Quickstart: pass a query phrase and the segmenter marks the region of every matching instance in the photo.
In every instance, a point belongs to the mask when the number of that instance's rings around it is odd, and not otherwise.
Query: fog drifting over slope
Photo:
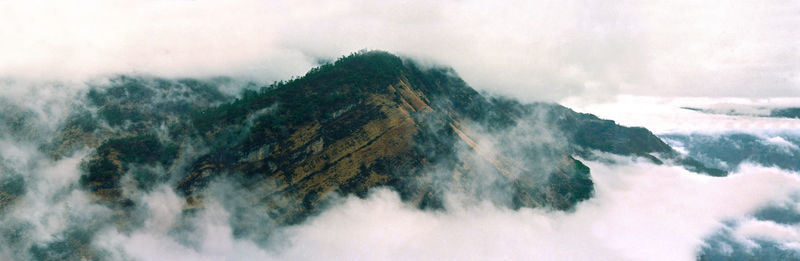
[[[630,1],[603,2],[538,0],[489,3],[482,1],[382,1],[378,3],[355,1],[149,1],[123,2],[85,1],[80,3],[3,1],[0,5],[0,37],[10,40],[0,42],[0,76],[13,78],[82,80],[100,75],[119,73],[140,73],[164,76],[246,76],[271,81],[302,74],[316,64],[318,59],[333,59],[359,49],[381,49],[454,67],[475,88],[513,95],[528,100],[558,100],[572,96],[592,100],[613,98],[616,94],[761,97],[800,96],[800,15],[800,5],[795,1]]]
[[[183,202],[169,188],[162,188],[142,197],[150,213],[143,228],[128,234],[112,229],[101,233],[93,244],[110,251],[114,258],[132,257],[138,260],[241,260],[315,260],[319,259],[378,260],[506,259],[519,260],[538,258],[559,260],[693,260],[708,234],[725,227],[723,221],[742,219],[767,203],[790,204],[791,196],[800,189],[800,179],[794,174],[758,167],[747,167],[729,177],[719,179],[690,173],[678,167],[658,166],[619,158],[621,165],[610,166],[595,162],[590,164],[597,191],[595,197],[581,204],[574,213],[554,212],[538,209],[509,210],[487,203],[466,205],[456,200],[449,203],[446,211],[423,211],[402,203],[396,193],[385,189],[376,190],[366,199],[351,197],[303,224],[279,230],[272,243],[262,247],[251,241],[234,238],[229,223],[230,214],[218,203],[212,203],[195,219],[190,221],[198,230],[193,234],[198,242],[188,244],[177,240],[167,232],[177,222]],[[795,227],[772,224],[772,230],[752,229],[760,223],[749,221],[741,230],[742,240],[753,238],[773,240],[790,247],[798,238],[784,235],[798,232]],[[72,207],[87,211],[77,200],[66,199]]]
[[[442,211],[420,210],[401,202],[395,191],[376,189],[365,199],[349,197],[334,202],[317,217],[291,227],[274,227],[266,218],[244,213],[254,220],[252,229],[273,233],[264,241],[234,236],[233,230],[238,201],[247,199],[247,193],[223,193],[237,190],[230,188],[217,190],[208,204],[195,215],[182,216],[184,201],[167,185],[133,198],[141,208],[141,226],[125,229],[107,225],[115,214],[106,207],[92,202],[91,195],[77,186],[80,160],[86,152],[55,161],[37,151],[36,140],[18,140],[6,134],[2,138],[1,158],[4,165],[26,176],[26,195],[2,217],[6,235],[18,229],[33,231],[28,238],[14,242],[4,239],[0,257],[14,257],[32,247],[42,248],[77,233],[96,233],[89,243],[109,259],[162,260],[310,260],[330,258],[351,259],[525,259],[540,258],[560,260],[694,260],[707,238],[720,230],[732,232],[731,240],[747,245],[754,240],[767,240],[792,251],[796,248],[799,231],[796,226],[754,219],[754,212],[768,205],[781,205],[796,209],[796,197],[800,189],[799,174],[777,169],[745,165],[728,177],[714,178],[690,172],[675,166],[659,166],[643,161],[602,154],[599,161],[588,162],[596,188],[595,196],[579,205],[573,213],[539,209],[512,210],[485,202],[464,201],[454,195]],[[37,95],[23,95],[10,103],[39,111],[34,121],[45,134],[51,133],[53,124],[63,116],[35,102]],[[81,88],[65,89],[57,84],[27,88],[34,93],[51,93],[50,101],[72,106],[81,104],[74,96]],[[18,174],[3,172],[2,177]],[[492,139],[475,139],[482,143]]]

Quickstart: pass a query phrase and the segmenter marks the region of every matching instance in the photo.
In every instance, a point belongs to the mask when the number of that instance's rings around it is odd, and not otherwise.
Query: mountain
[[[141,189],[179,176],[174,186],[187,197],[190,206],[202,206],[202,191],[209,182],[219,177],[232,178],[257,197],[254,201],[280,223],[293,223],[314,212],[321,202],[333,195],[365,195],[370,188],[387,185],[400,192],[404,200],[423,207],[441,207],[443,189],[455,189],[513,207],[548,207],[568,209],[591,196],[593,190],[588,168],[571,155],[586,155],[590,149],[625,155],[637,155],[659,160],[652,153],[674,154],[671,148],[644,128],[623,127],[588,114],[581,114],[554,104],[521,104],[515,101],[484,96],[472,89],[449,68],[421,68],[413,62],[384,52],[362,52],[314,69],[302,77],[244,93],[240,99],[214,106],[214,102],[225,100],[210,84],[187,80],[173,82],[157,79],[118,78],[106,89],[99,88],[87,93],[101,120],[112,126],[122,126],[123,132],[95,137],[90,116],[77,116],[69,123],[59,147],[67,147],[77,139],[86,139],[85,144],[98,144],[96,152],[88,162],[83,184],[109,203],[126,205],[120,181],[129,174]],[[540,130],[556,129],[559,142],[518,144],[515,137],[496,138],[502,133],[508,134],[522,125],[545,125]],[[158,177],[145,171],[130,173],[133,167],[141,164],[162,166],[175,172],[169,177]],[[474,139],[493,136],[496,148],[483,148]],[[485,193],[499,187],[512,192],[510,198],[497,197]],[[207,148],[207,152],[191,155],[181,148],[188,146]],[[166,126],[168,131],[160,135],[148,130],[153,126]],[[491,176],[491,184],[472,183],[486,175]],[[186,166],[175,166],[176,157],[189,162]],[[514,133],[535,136],[540,133]],[[192,98],[174,100],[175,96]],[[464,156],[463,150],[475,155]]]
[[[800,119],[800,108],[796,107],[790,107],[788,108],[780,108],[771,110],[770,115],[768,116],[773,117],[793,118],[797,118]]]
[[[687,107],[681,107],[682,109],[711,114],[721,114],[735,116],[747,116],[768,117],[779,118],[800,119],[800,107],[773,107],[763,106],[741,105],[732,105],[727,104],[723,105],[719,105],[709,108]]]
[[[141,222],[134,213],[140,208],[134,197],[162,186],[171,187],[185,198],[187,215],[204,207],[215,186],[228,183],[225,193],[234,193],[246,199],[235,207],[265,219],[252,221],[234,212],[234,235],[241,237],[265,237],[267,232],[253,228],[253,222],[281,225],[295,224],[324,209],[327,202],[343,195],[365,196],[375,187],[389,187],[399,192],[404,201],[421,208],[443,208],[450,193],[478,201],[487,200],[509,208],[534,207],[570,210],[578,203],[591,197],[594,190],[589,168],[576,158],[590,158],[597,152],[641,157],[656,163],[669,161],[714,175],[724,175],[723,171],[706,167],[696,160],[682,156],[645,128],[621,126],[590,114],[578,113],[557,104],[541,103],[524,104],[517,101],[481,94],[470,87],[450,68],[421,66],[413,61],[379,51],[356,53],[313,69],[303,76],[265,86],[223,78],[204,80],[119,76],[92,87],[85,94],[86,102],[75,106],[56,135],[38,148],[55,159],[73,156],[89,147],[92,151],[83,159],[80,186],[93,195],[93,200],[114,210],[114,223],[121,227],[136,226]],[[0,181],[0,211],[13,203],[25,181],[13,176]],[[58,244],[81,246],[70,249],[86,256],[90,235],[36,250],[44,256],[69,256],[77,253],[61,253]],[[249,85],[240,96],[234,97],[220,90],[227,85]],[[23,134],[33,127],[17,124],[8,128]],[[19,112],[5,122],[24,122],[25,113]]]
[[[521,104],[515,101],[484,96],[472,89],[449,68],[421,68],[413,62],[384,52],[362,52],[311,70],[305,76],[243,93],[242,97],[229,102],[215,87],[220,83],[195,81],[118,77],[107,86],[92,89],[87,96],[97,113],[78,113],[70,118],[54,146],[54,157],[81,146],[97,147],[96,152],[88,159],[82,184],[107,203],[125,206],[126,202],[121,181],[129,175],[140,190],[177,178],[174,186],[186,196],[191,206],[202,206],[202,190],[212,180],[219,177],[232,178],[260,197],[257,204],[282,224],[299,221],[333,193],[365,195],[370,188],[387,185],[400,192],[404,199],[423,207],[441,207],[442,184],[513,207],[552,207],[566,210],[593,194],[587,167],[572,157],[596,150],[624,155],[640,155],[659,161],[653,153],[672,156],[672,149],[644,128],[623,127],[588,114],[581,114],[554,104]],[[474,139],[511,131],[521,124],[546,126],[540,130],[555,129],[563,141],[546,144],[516,144],[517,137],[495,140],[497,148],[482,148]],[[498,186],[514,191],[510,200],[480,194]],[[173,173],[159,176],[138,166],[160,166]],[[480,175],[491,175],[493,183],[476,186],[470,182]],[[449,172],[433,177],[429,174],[436,168]],[[462,150],[475,154],[469,157],[458,155]],[[186,151],[191,146],[208,152]],[[493,151],[510,147],[515,151]],[[528,155],[509,155],[518,151]],[[514,133],[534,136],[538,133]]]
[[[709,166],[719,169],[730,171],[736,170],[741,164],[749,162],[765,166],[772,166],[794,171],[800,171],[800,161],[796,160],[800,157],[800,137],[790,132],[763,134],[759,135],[736,132],[713,135],[699,133],[687,134],[667,134],[660,136],[670,143],[687,151],[689,156],[702,162],[703,166]]]

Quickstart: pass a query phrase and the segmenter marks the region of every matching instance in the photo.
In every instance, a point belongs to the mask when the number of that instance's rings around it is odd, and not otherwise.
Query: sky
[[[84,1],[78,2],[0,1],[0,51],[0,79],[67,80],[78,82],[111,74],[145,74],[168,77],[244,76],[269,82],[303,74],[321,60],[330,60],[361,49],[380,49],[434,64],[451,66],[469,83],[478,89],[518,97],[527,101],[560,101],[568,98],[601,101],[614,100],[617,95],[737,97],[754,98],[800,96],[800,2],[772,0],[760,1],[554,1],[546,0],[524,1],[344,1]]]

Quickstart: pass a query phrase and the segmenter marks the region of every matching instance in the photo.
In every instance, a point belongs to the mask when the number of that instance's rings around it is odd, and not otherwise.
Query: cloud
[[[2,3],[2,14],[9,22],[0,27],[0,34],[15,41],[5,41],[1,47],[9,53],[0,63],[0,72],[15,77],[54,79],[73,79],[82,80],[88,77],[111,73],[140,73],[167,76],[201,76],[243,73],[261,78],[282,77],[303,72],[311,66],[303,55],[291,50],[282,50],[275,42],[278,8],[260,1],[242,1],[229,5],[219,5],[211,2],[151,1],[136,3],[89,1],[79,4],[54,2],[23,4],[8,2]]]
[[[775,169],[744,165],[728,177],[716,178],[696,174],[675,166],[657,165],[603,154],[618,163],[588,162],[595,185],[595,196],[577,206],[574,212],[562,212],[539,209],[512,210],[487,201],[479,204],[461,202],[459,197],[450,197],[445,210],[420,210],[402,202],[396,192],[380,188],[364,199],[350,197],[304,223],[286,228],[275,227],[263,213],[254,208],[244,209],[254,198],[231,184],[221,183],[210,187],[211,195],[202,210],[184,210],[184,201],[170,188],[161,185],[151,191],[127,194],[143,212],[140,225],[134,216],[129,228],[114,226],[113,211],[92,201],[88,193],[77,187],[80,160],[89,152],[81,152],[55,162],[39,152],[35,144],[3,140],[0,155],[25,175],[29,190],[2,220],[4,224],[22,224],[24,239],[10,250],[0,249],[0,256],[33,259],[28,252],[37,245],[49,250],[49,246],[70,237],[65,232],[78,228],[94,229],[87,240],[104,257],[115,259],[162,260],[236,260],[381,259],[495,259],[668,260],[693,260],[704,245],[707,237],[726,226],[726,221],[742,219],[766,205],[789,201],[800,189],[798,174]],[[738,235],[743,238],[772,238],[789,246],[793,243],[790,227],[778,227],[759,234],[754,231],[766,224],[744,225]],[[545,135],[520,139],[521,145],[559,144],[559,137]],[[503,134],[511,137],[542,131],[538,125],[522,125]],[[503,142],[485,136],[479,143],[502,151]],[[248,227],[260,235],[270,234],[269,240],[236,231]],[[51,118],[42,117],[35,120],[46,121]]]
[[[326,211],[312,220],[284,231],[288,244],[270,251],[274,257],[284,260],[349,259],[395,260],[400,259],[429,260],[456,259],[505,259],[518,260],[533,259],[566,260],[694,260],[705,238],[716,230],[724,227],[724,221],[746,215],[767,203],[789,201],[789,194],[800,189],[800,180],[793,174],[770,168],[748,166],[726,178],[715,178],[693,174],[678,167],[662,166],[624,160],[619,165],[606,165],[595,162],[589,162],[597,188],[596,197],[580,204],[574,213],[550,212],[539,209],[523,209],[516,211],[498,207],[490,203],[464,206],[452,201],[446,211],[423,211],[404,204],[395,192],[385,189],[376,190],[366,199],[348,198],[344,203]]]
[[[214,187],[224,195],[212,194],[203,208],[194,213],[184,211],[184,201],[170,188],[163,185],[137,198],[146,217],[141,226],[124,229],[104,225],[91,242],[105,258],[145,260],[272,260],[360,259],[381,260],[412,259],[417,260],[476,259],[623,260],[694,260],[709,235],[727,227],[727,220],[745,220],[732,228],[738,240],[771,240],[791,247],[798,233],[794,226],[748,219],[749,215],[766,205],[787,204],[800,189],[800,179],[796,174],[777,169],[746,165],[727,177],[717,178],[694,174],[679,167],[653,164],[605,154],[598,154],[615,161],[587,162],[597,189],[594,197],[579,204],[574,212],[528,209],[513,210],[485,201],[481,203],[465,202],[458,197],[449,197],[444,210],[420,210],[401,201],[397,193],[385,188],[373,190],[367,198],[348,197],[304,223],[282,228],[263,222],[271,231],[271,240],[260,242],[235,235],[236,221],[252,227],[260,225],[237,217],[242,210],[235,206],[242,199],[232,198],[231,184],[222,182]],[[48,215],[26,215],[30,221],[42,222],[44,230],[34,242],[45,242],[52,240],[41,236],[54,235],[72,225],[53,226],[54,217],[62,215],[73,221],[109,215],[104,208],[78,199],[82,192],[72,190],[70,199],[52,205],[20,204],[14,215],[44,211]],[[42,171],[46,173],[75,166],[80,157],[64,159]],[[61,191],[74,178],[65,178],[55,191]],[[19,256],[5,253],[0,248],[0,255]],[[41,200],[42,204],[52,204],[47,200]]]
[[[738,223],[734,231],[734,235],[741,240],[747,242],[751,242],[750,245],[757,245],[750,240],[754,239],[767,240],[780,243],[790,247],[800,241],[800,229],[795,225],[784,225],[773,222],[753,219],[748,219]]]
[[[800,147],[797,145],[788,141],[780,136],[776,136],[774,137],[767,138],[763,141],[768,144],[774,145],[780,148],[784,151],[790,154],[792,150],[800,150]]]
[[[580,109],[626,124],[645,126],[658,133],[745,130],[753,132],[794,131],[800,128],[800,120],[702,114],[678,108],[686,104],[709,104],[719,99],[663,99],[654,96],[685,96],[790,97],[800,95],[800,29],[799,4],[791,1],[669,1],[625,1],[598,4],[593,2],[536,0],[487,4],[483,1],[383,1],[379,3],[355,1],[171,1],[111,2],[0,2],[0,50],[0,96],[5,102],[32,112],[34,125],[43,139],[53,134],[89,83],[113,74],[144,74],[168,77],[209,77],[225,75],[265,81],[280,80],[302,74],[322,60],[330,60],[362,48],[386,50],[434,64],[451,65],[474,87],[527,100],[563,100],[570,97]],[[746,165],[728,177],[714,178],[694,174],[679,168],[618,159],[619,165],[589,162],[596,187],[595,197],[580,204],[573,213],[535,209],[510,210],[491,203],[465,204],[452,197],[445,210],[423,211],[404,204],[393,190],[378,189],[365,199],[350,197],[305,223],[287,228],[274,228],[268,219],[252,215],[238,204],[251,198],[226,195],[210,200],[204,209],[194,214],[183,211],[184,201],[166,186],[130,195],[144,212],[141,226],[122,230],[110,224],[113,211],[98,204],[77,185],[83,151],[54,162],[36,149],[40,146],[0,137],[0,162],[23,175],[27,191],[0,219],[6,228],[22,234],[21,241],[1,237],[0,257],[28,258],[33,247],[61,243],[67,230],[90,226],[90,243],[115,259],[172,260],[323,259],[581,259],[601,260],[640,259],[693,260],[707,236],[769,203],[785,201],[800,188],[797,173]],[[767,239],[796,245],[797,227],[761,221],[745,221],[733,231],[742,238]],[[240,231],[244,227],[262,225],[252,234],[274,233],[271,241]],[[758,105],[774,100],[726,100],[726,102]],[[610,99],[622,106],[595,103]],[[216,188],[231,191],[231,185]]]
[[[800,95],[800,64],[798,3],[791,1],[742,1],[734,3],[722,1],[669,1],[625,1],[599,4],[589,1],[561,1],[540,0],[488,3],[481,1],[383,1],[379,3],[355,1],[228,1],[224,3],[208,1],[161,1],[113,2],[91,1],[80,4],[56,2],[2,2],[0,8],[4,22],[0,27],[1,47],[5,54],[0,60],[0,75],[9,78],[81,79],[112,73],[141,73],[172,77],[229,75],[251,77],[263,80],[279,80],[304,73],[320,59],[332,59],[362,48],[381,49],[452,66],[471,84],[481,89],[512,95],[527,100],[557,100],[575,96],[590,99],[608,99],[616,94],[767,97]]]
[[[167,230],[182,225],[177,222],[180,217],[183,205],[183,201],[170,188],[163,187],[143,197],[149,213],[145,226],[130,233],[113,229],[109,229],[100,233],[94,242],[94,246],[105,250],[108,257],[118,260],[131,258],[135,260],[252,260],[269,260],[267,252],[259,248],[254,242],[247,240],[237,240],[234,236],[229,221],[230,215],[219,202],[213,201],[209,202],[199,214],[185,222],[194,228],[185,235],[176,235],[174,231]],[[181,239],[182,236],[191,237]]]
[[[800,99],[794,98],[767,98],[763,99],[747,98],[713,97],[668,97],[619,95],[613,101],[599,102],[589,102],[579,99],[569,99],[563,104],[577,111],[591,113],[603,118],[615,120],[619,124],[629,126],[642,126],[657,134],[678,133],[699,133],[712,134],[728,132],[741,132],[758,134],[762,136],[774,136],[774,134],[783,132],[796,133],[800,130],[800,119],[762,117],[755,115],[731,115],[707,113],[684,109],[683,107],[704,108],[721,104],[728,104],[728,107],[735,105],[740,108],[753,108],[777,106],[800,106]]]
[[[82,158],[88,154],[85,150],[58,161],[52,161],[29,144],[20,144],[9,142],[3,142],[4,147],[18,147],[0,152],[0,162],[8,163],[10,168],[16,171],[23,181],[17,185],[24,186],[23,193],[11,204],[0,211],[0,221],[3,225],[0,235],[0,256],[14,256],[10,259],[35,259],[31,254],[35,248],[44,251],[52,251],[49,244],[58,244],[59,242],[72,243],[73,248],[60,250],[69,252],[77,250],[83,242],[77,238],[71,238],[72,232],[91,231],[97,226],[107,223],[112,213],[108,208],[94,203],[90,195],[74,188],[80,176],[79,164]],[[0,179],[7,178],[6,173],[0,173]]]

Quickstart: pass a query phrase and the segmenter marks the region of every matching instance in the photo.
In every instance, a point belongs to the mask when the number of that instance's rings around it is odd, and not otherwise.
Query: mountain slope
[[[390,186],[399,191],[405,200],[424,207],[440,207],[443,191],[460,190],[471,195],[516,207],[550,206],[566,209],[589,196],[592,190],[587,168],[561,151],[557,156],[558,168],[547,173],[527,173],[521,168],[512,164],[502,155],[485,151],[471,137],[471,125],[486,126],[494,131],[513,127],[515,115],[499,109],[446,70],[440,69],[423,72],[407,61],[386,53],[373,52],[351,56],[312,71],[302,78],[251,94],[236,102],[195,115],[194,124],[210,139],[215,139],[231,127],[223,125],[205,129],[205,122],[223,122],[244,111],[247,116],[231,122],[234,130],[249,118],[252,124],[245,138],[232,142],[233,146],[221,148],[219,153],[239,152],[227,157],[212,153],[194,165],[190,174],[179,182],[178,188],[192,198],[209,180],[224,171],[234,170],[236,179],[247,179],[247,189],[263,196],[259,199],[279,222],[294,222],[315,210],[317,206],[332,194],[364,194],[374,186]],[[497,186],[513,191],[512,196],[489,195]],[[469,162],[458,155],[461,150],[474,153]],[[550,181],[537,179],[554,173],[560,174]],[[491,182],[482,185],[484,175],[490,175]],[[433,169],[446,169],[450,173],[439,173]]]
[[[398,192],[407,204],[432,210],[447,208],[449,200],[479,203],[487,201],[507,208],[535,207],[569,211],[595,192],[589,169],[578,158],[592,159],[597,151],[644,158],[657,163],[665,161],[714,172],[693,159],[681,156],[646,129],[626,127],[554,104],[542,103],[525,104],[476,92],[447,67],[421,68],[413,62],[384,52],[360,52],[311,70],[305,76],[267,86],[225,78],[206,80],[119,76],[91,86],[69,107],[67,116],[47,128],[36,127],[44,121],[38,113],[0,99],[0,139],[17,144],[36,157],[49,156],[36,170],[29,163],[0,158],[0,217],[6,217],[0,238],[18,259],[54,260],[69,259],[102,259],[104,250],[93,245],[98,235],[107,231],[126,233],[149,226],[147,216],[165,202],[157,195],[166,197],[180,213],[168,214],[178,219],[165,233],[191,242],[197,229],[189,227],[203,213],[222,208],[235,238],[245,238],[257,242],[268,242],[276,226],[299,223],[345,195],[366,196],[373,189],[384,186]],[[64,228],[43,239],[27,238],[37,231],[13,210],[31,202],[30,195],[42,195],[64,209],[59,210],[77,214],[64,219]],[[76,181],[54,176],[65,188],[53,192],[41,184],[51,183],[51,162],[72,164],[65,171],[81,175]],[[96,212],[69,211],[75,200]],[[222,91],[232,89],[246,89],[238,96]]]
[[[101,202],[117,209],[122,217],[137,206],[128,196],[140,191],[149,191],[159,184],[167,184],[186,196],[188,210],[203,207],[208,186],[222,180],[233,182],[247,192],[249,205],[278,224],[296,223],[319,210],[326,200],[349,194],[363,196],[373,187],[388,186],[398,191],[406,201],[423,208],[443,206],[445,193],[455,193],[512,207],[547,207],[569,209],[592,195],[593,187],[588,168],[572,156],[588,157],[594,151],[640,156],[659,162],[663,159],[681,160],[672,149],[645,129],[624,127],[588,114],[580,114],[556,104],[521,104],[515,101],[484,96],[471,88],[449,68],[421,68],[414,63],[384,52],[361,52],[314,69],[302,77],[245,92],[236,100],[218,91],[219,86],[232,83],[227,79],[204,81],[118,77],[105,86],[98,86],[87,94],[90,105],[75,112],[66,122],[62,132],[46,147],[56,159],[85,146],[98,148],[85,161],[81,183]]]

